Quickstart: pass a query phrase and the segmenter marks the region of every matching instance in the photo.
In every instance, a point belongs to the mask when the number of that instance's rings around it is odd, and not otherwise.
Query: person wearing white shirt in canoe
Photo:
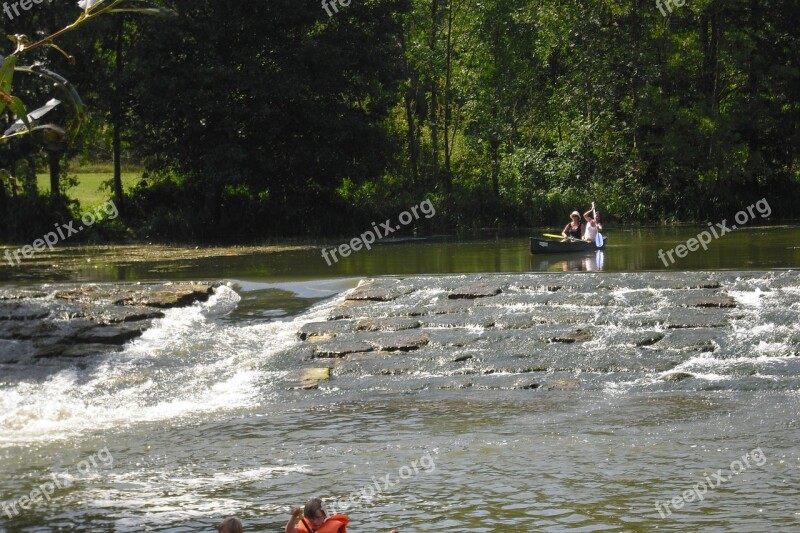
[[[594,243],[598,232],[602,230],[602,225],[600,222],[600,215],[599,211],[595,211],[596,221],[593,217],[593,208],[584,213],[583,217],[586,222],[584,235],[582,241]]]

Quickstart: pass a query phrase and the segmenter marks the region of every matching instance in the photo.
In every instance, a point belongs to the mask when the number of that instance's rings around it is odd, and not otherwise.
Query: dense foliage
[[[69,36],[77,64],[55,55],[46,57],[79,87],[89,107],[87,123],[73,151],[103,157],[116,127],[122,145],[147,168],[145,178],[125,199],[124,219],[143,237],[194,240],[245,240],[269,236],[350,234],[429,198],[438,206],[430,228],[559,226],[567,212],[596,200],[613,217],[625,221],[719,220],[763,197],[769,200],[775,217],[793,217],[791,207],[800,197],[800,6],[793,0],[689,0],[682,6],[638,0],[354,0],[329,16],[316,0],[275,0],[247,3],[175,0],[152,2],[177,14],[169,19],[113,15]],[[44,3],[26,15],[24,26],[52,25],[64,8]],[[1,148],[18,162],[38,148],[20,145]],[[8,183],[0,194],[0,210],[13,201]]]

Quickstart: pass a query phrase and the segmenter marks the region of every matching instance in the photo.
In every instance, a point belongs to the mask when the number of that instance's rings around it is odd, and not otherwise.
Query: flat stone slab
[[[532,327],[537,324],[545,323],[545,321],[534,317],[534,316],[528,313],[523,313],[519,314],[508,314],[498,317],[494,322],[494,326],[501,329],[527,329]]]
[[[677,350],[683,352],[711,352],[715,350],[715,343],[721,335],[719,330],[711,328],[698,328],[696,329],[677,329],[670,332],[659,344],[660,348]]]
[[[114,301],[114,305],[126,305],[143,306],[161,308],[167,308],[184,307],[192,304],[196,302],[205,302],[213,293],[213,284],[175,284],[173,285],[166,285],[129,295]]]
[[[707,308],[737,308],[736,300],[732,297],[728,296],[717,296],[715,297],[693,298],[689,303],[690,307]]]
[[[84,331],[73,337],[74,342],[84,344],[122,344],[142,335],[143,331],[138,328],[115,326],[96,326]]]
[[[138,337],[152,324],[152,320],[165,317],[163,309],[207,300],[219,283],[155,283],[149,284],[117,283],[119,284],[47,285],[48,291],[7,288],[0,290],[0,338],[15,342],[15,352],[41,358],[50,357],[78,357],[116,351],[118,346]]]
[[[584,329],[578,329],[573,332],[567,334],[557,335],[550,338],[550,342],[569,344],[577,342],[585,342],[593,339],[593,335],[591,331]]]
[[[448,294],[448,299],[472,299],[490,297],[501,293],[502,289],[499,286],[487,283],[472,283],[474,284],[463,285],[455,289]]]
[[[673,372],[663,376],[662,379],[667,382],[676,382],[695,377],[691,374],[686,372]]]
[[[389,318],[373,319],[367,319],[359,321],[356,326],[356,330],[377,331],[397,331],[413,329],[420,327],[420,321],[414,318],[394,317]]]
[[[381,334],[374,339],[368,340],[377,350],[390,351],[408,351],[415,350],[429,343],[429,338],[427,334],[419,331],[403,331],[399,332]]]
[[[660,332],[642,332],[639,334],[637,334],[637,338],[633,340],[634,345],[641,347],[654,345],[660,341],[665,337],[664,333]]]
[[[183,307],[199,301],[206,301],[218,284],[210,283],[163,283],[161,284],[96,285],[88,285],[56,291],[53,298],[73,302],[100,304],[111,304],[121,306],[140,306],[160,308],[166,308]]]
[[[74,344],[68,344],[64,343],[59,339],[54,340],[58,342],[48,342],[34,345],[32,352],[33,357],[38,359],[57,358],[77,358],[110,353],[122,351],[123,347],[118,345],[98,343]]]
[[[457,299],[453,300],[447,299],[439,299],[427,307],[425,314],[436,314],[459,313],[467,312],[472,308],[475,303],[472,299]]]
[[[0,304],[0,320],[18,321],[27,320],[34,320],[46,318],[50,315],[50,310],[35,302],[2,301]]]
[[[321,368],[304,368],[293,371],[288,374],[286,378],[291,384],[289,390],[296,389],[307,390],[318,389],[321,383],[328,381],[331,377],[331,369],[327,367]]]
[[[145,307],[125,307],[121,309],[106,310],[99,315],[100,320],[109,323],[113,324],[122,322],[126,323],[163,318],[165,315],[163,311],[150,309]]]
[[[321,358],[341,358],[351,353],[368,352],[374,349],[373,345],[367,342],[355,340],[335,340],[328,342],[319,344],[314,346],[314,357]]]
[[[729,321],[727,317],[723,312],[706,309],[696,309],[688,308],[686,309],[671,309],[667,311],[666,316],[662,316],[662,324],[669,329],[700,328],[723,328],[729,326]]]
[[[333,321],[311,322],[303,325],[297,333],[297,336],[302,340],[307,340],[312,337],[333,336],[352,331],[352,321],[344,320],[337,320]]]
[[[52,321],[35,320],[37,321],[31,321],[17,322],[19,321],[0,322],[0,338],[16,340],[22,340],[35,339],[45,337],[50,337],[57,334],[59,329],[58,325]]]
[[[467,313],[459,313],[457,314],[446,314],[429,316],[420,318],[421,323],[426,327],[442,328],[443,327],[451,328],[460,327],[481,327],[485,328],[494,326],[495,320],[488,316],[483,316]]]
[[[391,301],[414,290],[410,287],[401,286],[398,280],[368,280],[357,287],[346,296],[346,300],[353,300],[357,301],[361,300],[372,301]]]

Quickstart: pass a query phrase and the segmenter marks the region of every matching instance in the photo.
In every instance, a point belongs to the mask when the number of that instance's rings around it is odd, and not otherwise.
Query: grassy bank
[[[94,165],[80,168],[76,172],[78,182],[76,186],[64,191],[68,197],[79,201],[82,209],[91,208],[101,204],[110,199],[113,195],[112,189],[103,183],[110,183],[113,178],[113,167],[109,165]],[[133,187],[141,177],[143,171],[132,168],[125,168],[122,174],[123,189],[127,191]],[[37,183],[40,193],[45,194],[50,191],[50,179],[48,173],[37,173]]]

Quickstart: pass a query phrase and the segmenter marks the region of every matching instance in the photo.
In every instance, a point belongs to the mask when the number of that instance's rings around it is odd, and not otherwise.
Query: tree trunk
[[[499,155],[500,141],[497,133],[492,133],[490,137],[491,177],[492,185],[492,189],[495,197],[499,199],[499,183],[500,161],[500,153]],[[492,117],[492,121],[496,126],[499,113],[496,105],[493,105],[491,113]]]
[[[445,158],[443,178],[443,184],[446,190],[450,190],[451,186],[450,172],[452,147],[450,141],[449,132],[451,124],[452,114],[451,90],[452,68],[452,46],[453,10],[453,2],[450,0],[448,2],[446,52],[445,76],[444,105],[444,142]]]
[[[122,211],[124,198],[121,176],[121,143],[120,134],[122,117],[121,116],[121,100],[122,96],[120,88],[123,66],[123,51],[124,21],[123,17],[119,17],[116,36],[116,55],[115,78],[111,108],[113,131],[113,155],[114,169],[113,182],[115,203],[118,211]]]
[[[417,128],[415,117],[416,113],[416,106],[419,89],[419,75],[408,59],[407,54],[407,46],[405,38],[406,31],[402,31],[400,36],[401,46],[405,60],[405,68],[409,84],[404,96],[404,102],[406,114],[407,126],[407,138],[409,154],[409,164],[411,168],[411,176],[412,186],[416,186],[418,182],[418,166],[419,154]]]
[[[435,65],[431,65],[431,78],[429,82],[429,86],[430,102],[429,106],[432,150],[432,176],[434,183],[439,184],[439,149],[438,138],[439,134],[438,127],[438,92]],[[433,57],[435,57],[435,50],[438,33],[439,17],[439,0],[431,0],[431,30],[429,40],[429,48]]]
[[[50,196],[53,201],[57,200],[60,196],[59,172],[60,168],[60,152],[52,151],[48,151],[48,159],[50,178]]]

